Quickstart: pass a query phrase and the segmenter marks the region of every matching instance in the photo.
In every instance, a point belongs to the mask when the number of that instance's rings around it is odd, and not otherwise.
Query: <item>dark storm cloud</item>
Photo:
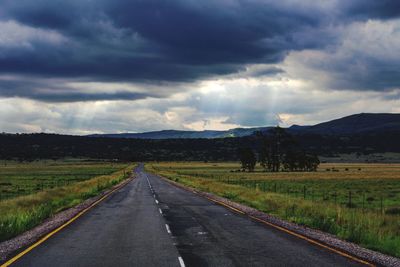
[[[346,15],[350,17],[356,16],[362,18],[368,18],[389,19],[394,18],[400,16],[400,1],[394,0],[354,0],[352,1],[343,1],[346,8]]]
[[[25,25],[47,29],[56,30],[71,41],[70,45],[52,48],[34,43],[35,49],[30,51],[14,51],[8,56],[0,58],[0,72],[25,73],[62,76],[85,76],[108,79],[189,81],[206,76],[231,73],[240,70],[242,64],[261,62],[266,63],[273,63],[281,61],[289,50],[302,48],[303,44],[298,43],[290,36],[295,32],[311,27],[317,27],[320,22],[320,17],[301,11],[292,10],[275,4],[266,4],[259,2],[223,1],[219,3],[212,1],[151,1],[6,1],[2,18],[15,20]]]
[[[378,63],[374,65],[374,60],[370,60],[365,66],[362,70],[352,69],[351,67],[347,67],[348,71],[343,73],[343,69],[335,69],[336,73],[335,72],[336,77],[330,83],[331,87],[338,90],[343,89],[348,89],[365,91],[367,90],[374,91],[378,90],[387,91],[391,91],[400,88],[400,64],[388,66],[386,61],[383,66]],[[352,62],[348,61],[348,66],[351,66]],[[339,66],[332,66],[332,70],[333,68]]]
[[[4,0],[0,13],[0,21],[14,21],[31,29],[41,29],[58,33],[65,39],[62,43],[50,43],[38,40],[26,40],[30,49],[18,45],[5,47],[0,46],[0,74],[29,75],[37,77],[59,77],[72,79],[81,78],[96,81],[149,82],[189,82],[216,75],[232,74],[243,70],[245,64],[261,63],[265,64],[281,62],[290,51],[297,51],[305,49],[323,49],[326,45],[334,43],[337,37],[320,30],[326,25],[343,23],[347,21],[375,18],[389,19],[399,15],[399,1],[382,1],[366,0],[317,3],[313,1],[265,1],[249,0],[203,1],[181,0],[170,1],[160,0],[122,0],[116,1],[96,0],[71,0],[67,1],[45,0]],[[39,94],[36,87],[24,91],[25,97],[40,98],[50,101],[59,101],[57,96],[52,100],[50,96]],[[65,101],[73,101],[80,98],[77,92],[75,97],[65,97]],[[82,100],[89,100],[92,95],[82,94]],[[1,86],[1,96],[7,94]]]
[[[280,60],[288,49],[295,49],[297,45],[295,40],[290,39],[291,34],[306,27],[318,26],[320,18],[303,12],[299,10],[283,8],[273,3],[265,4],[255,1],[201,1],[166,1],[150,0],[148,1],[121,1],[110,6],[110,16],[116,18],[116,23],[121,26],[133,29],[145,38],[161,45],[176,60],[183,63],[194,64],[206,64],[264,62],[276,62]],[[131,10],[125,13],[124,10]]]
[[[85,101],[108,100],[136,100],[157,96],[151,93],[145,93],[131,92],[123,89],[108,93],[106,92],[100,92],[90,93],[78,90],[74,88],[63,85],[57,85],[57,82],[30,81],[20,80],[0,80],[0,97],[15,97],[28,98],[38,100],[45,102],[70,102]]]

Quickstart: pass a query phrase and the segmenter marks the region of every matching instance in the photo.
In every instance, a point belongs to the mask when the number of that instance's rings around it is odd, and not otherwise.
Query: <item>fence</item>
[[[14,198],[20,196],[32,194],[45,190],[50,189],[57,187],[66,186],[78,182],[90,179],[97,176],[110,174],[108,172],[100,172],[102,173],[68,174],[63,173],[59,175],[65,177],[64,179],[56,178],[47,174],[35,174],[35,176],[28,179],[18,179],[14,181],[10,182],[4,182],[0,183],[0,201],[2,200]],[[43,176],[47,176],[49,178],[43,178]]]
[[[312,201],[324,201],[339,205],[343,205],[350,208],[354,208],[374,210],[384,213],[386,208],[391,205],[386,200],[384,194],[376,193],[374,194],[366,191],[354,190],[322,190],[308,186],[299,184],[294,184],[290,185],[286,183],[280,183],[276,181],[237,179],[220,179],[219,181],[224,183],[242,186],[248,188],[265,192],[270,192],[284,194],[290,197],[294,197]]]

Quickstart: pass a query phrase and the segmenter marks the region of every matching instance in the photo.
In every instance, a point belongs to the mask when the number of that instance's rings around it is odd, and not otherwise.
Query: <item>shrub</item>
[[[387,208],[385,211],[386,214],[393,215],[400,215],[400,207],[390,207],[392,208]]]

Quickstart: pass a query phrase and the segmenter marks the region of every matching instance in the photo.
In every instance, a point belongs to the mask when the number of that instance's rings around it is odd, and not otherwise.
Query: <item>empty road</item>
[[[48,240],[31,251],[13,264],[13,266],[133,266],[329,266],[362,266],[343,257],[313,245],[305,241],[264,225],[207,200],[193,193],[176,187],[154,175],[145,173],[142,165],[136,168],[137,178]]]

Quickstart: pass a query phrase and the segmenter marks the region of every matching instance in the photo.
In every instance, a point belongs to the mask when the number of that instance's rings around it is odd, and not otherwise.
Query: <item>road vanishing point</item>
[[[11,266],[58,266],[171,266],[339,266],[366,266],[352,260],[284,232],[251,219],[194,193],[175,186],[159,177],[144,171],[143,163],[135,169],[136,178],[67,226],[14,262]]]

